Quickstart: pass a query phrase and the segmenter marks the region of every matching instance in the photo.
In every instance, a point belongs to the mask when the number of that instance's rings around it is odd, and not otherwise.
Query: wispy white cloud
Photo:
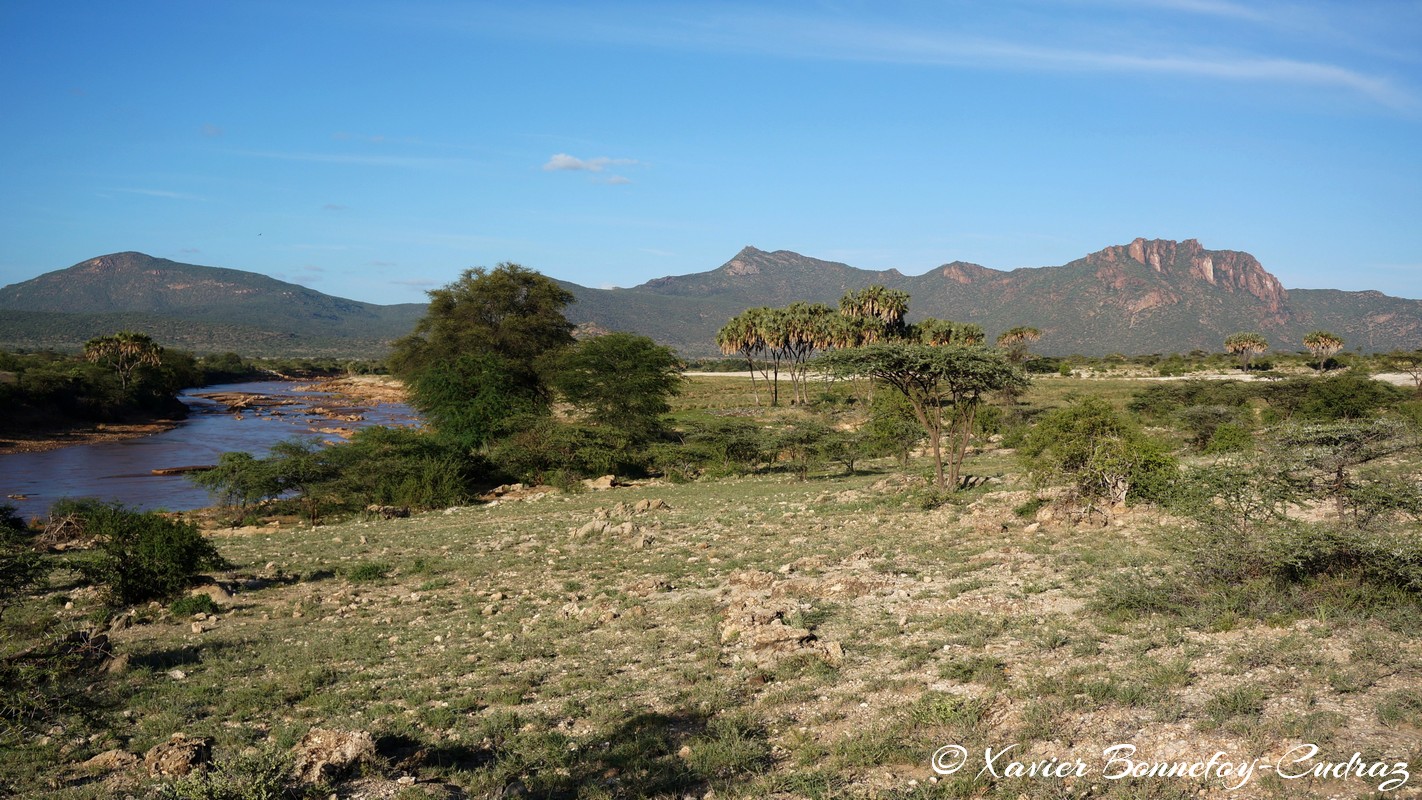
[[[214,124],[206,123],[201,126],[200,132],[203,136],[211,138],[217,138],[222,136],[224,132],[222,128]]]
[[[1212,80],[1339,89],[1394,109],[1417,108],[1415,89],[1369,63],[1353,64],[1315,56],[1321,50],[1310,44],[1262,43],[1249,36],[1184,34],[1167,25],[1159,35],[1135,36],[1149,19],[1141,14],[1174,12],[1218,18],[1222,26],[1233,20],[1284,30],[1296,27],[1291,3],[1255,5],[1224,0],[1076,0],[1076,4],[1119,7],[1122,13],[1069,26],[1061,24],[1061,0],[1035,10],[1028,1],[1016,19],[1029,21],[1010,30],[987,23],[977,27],[932,17],[911,21],[801,14],[743,6],[704,11],[694,6],[648,7],[644,14],[613,19],[569,7],[567,23],[551,33],[539,21],[510,12],[499,21],[532,36],[561,36],[609,44],[753,54],[778,58],[872,62],[1038,72],[1099,72],[1178,76]],[[592,169],[595,162],[560,153],[543,166],[547,169]],[[1342,44],[1350,35],[1342,31],[1333,37]]]
[[[583,159],[564,153],[557,153],[549,158],[542,168],[546,171],[578,171],[601,172],[605,170],[610,166],[621,166],[638,164],[638,160],[623,158],[597,157],[589,159]]]
[[[388,281],[393,285],[408,286],[418,288],[432,287],[440,284],[438,281],[432,279],[418,278],[413,278]]]

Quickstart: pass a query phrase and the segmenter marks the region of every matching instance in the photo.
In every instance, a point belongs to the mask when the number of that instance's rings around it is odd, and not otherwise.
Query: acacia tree
[[[1237,332],[1227,337],[1223,343],[1226,351],[1239,357],[1242,369],[1247,372],[1255,355],[1265,352],[1269,346],[1267,340],[1260,334],[1253,332]]]
[[[1302,344],[1316,358],[1318,371],[1322,373],[1326,360],[1341,351],[1344,345],[1344,339],[1330,332],[1322,330],[1317,330],[1307,334],[1303,337]]]
[[[658,345],[648,337],[627,333],[612,333],[585,340],[572,347],[555,352],[544,360],[551,374],[550,382],[563,398],[583,411],[591,424],[620,431],[635,443],[650,441],[660,430],[662,416],[671,410],[667,399],[679,392],[681,385],[680,363],[670,348]]]
[[[395,342],[390,362],[393,370],[410,385],[413,405],[431,416],[437,431],[477,447],[486,444],[495,433],[494,424],[506,420],[513,410],[538,412],[547,408],[549,392],[534,363],[543,354],[573,344],[572,326],[561,310],[575,299],[571,293],[541,274],[513,263],[501,263],[492,270],[481,268],[466,270],[456,282],[430,292],[430,308],[411,334]],[[470,398],[478,398],[479,413],[469,414]]]
[[[910,404],[915,417],[928,435],[934,455],[936,485],[943,489],[950,481],[956,488],[978,406],[983,394],[1009,387],[1025,387],[1028,382],[1024,374],[997,352],[976,346],[934,346],[893,342],[833,351],[815,360],[817,366],[832,374],[865,377],[881,381],[901,392]],[[945,481],[943,442],[946,433],[949,453],[948,468]]]
[[[1274,450],[1304,490],[1317,493],[1333,501],[1339,522],[1347,521],[1347,511],[1351,494],[1358,488],[1355,472],[1359,466],[1403,452],[1417,449],[1420,443],[1418,435],[1403,423],[1393,419],[1382,418],[1370,420],[1346,420],[1287,427],[1275,432],[1272,438]]]
[[[1388,362],[1392,367],[1408,374],[1413,380],[1416,393],[1422,397],[1422,350],[1415,350],[1410,352],[1396,351],[1388,355]]]
[[[144,366],[157,366],[161,363],[163,348],[158,345],[146,334],[129,331],[121,331],[114,334],[91,339],[84,345],[84,356],[88,361],[105,365],[114,370],[120,380],[122,389],[126,392],[135,370]]]

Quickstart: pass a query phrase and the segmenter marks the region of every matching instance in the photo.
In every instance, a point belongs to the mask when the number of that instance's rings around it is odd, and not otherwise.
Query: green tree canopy
[[[1327,359],[1340,352],[1344,345],[1344,339],[1328,331],[1322,330],[1315,330],[1303,336],[1302,344],[1315,357],[1320,373]]]
[[[486,444],[496,431],[496,424],[516,411],[534,413],[546,410],[548,391],[534,363],[541,355],[573,344],[572,325],[561,312],[574,299],[572,294],[547,277],[515,264],[502,263],[492,270],[477,268],[465,271],[457,282],[430,292],[430,308],[411,334],[397,341],[390,362],[393,370],[410,385],[412,404],[428,415],[437,430],[476,447]]]
[[[126,392],[136,369],[145,366],[158,366],[162,359],[163,349],[146,334],[129,331],[121,331],[111,335],[97,337],[86,342],[84,349],[85,358],[91,362],[105,365],[112,369],[120,379],[122,389]]]
[[[946,485],[941,440],[945,432],[949,435],[949,459],[947,481],[957,485],[976,410],[984,394],[1010,387],[1026,387],[1028,379],[1000,353],[980,346],[936,346],[895,342],[838,350],[820,356],[815,363],[819,368],[836,375],[870,377],[895,388],[905,396],[928,436],[934,452],[936,484],[941,488]]]
[[[572,347],[555,352],[543,360],[550,383],[565,400],[581,410],[591,424],[620,430],[635,440],[649,440],[661,428],[660,418],[670,410],[667,400],[681,389],[680,362],[670,348],[658,345],[648,337],[627,333],[613,333],[584,340]]]
[[[1260,334],[1253,332],[1237,332],[1227,337],[1223,343],[1226,351],[1239,357],[1243,370],[1248,370],[1254,356],[1266,351],[1269,346],[1267,340]]]
[[[533,361],[543,353],[573,344],[572,325],[563,315],[563,309],[575,300],[572,294],[547,277],[516,264],[502,262],[492,270],[477,268],[466,270],[456,282],[430,292],[429,310],[410,335],[395,342],[391,363],[397,373],[408,376],[436,363],[472,353],[489,353],[500,357],[513,367],[527,369],[531,376]]]

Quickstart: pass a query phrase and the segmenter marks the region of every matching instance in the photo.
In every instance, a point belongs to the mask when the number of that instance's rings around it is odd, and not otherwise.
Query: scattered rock
[[[1035,533],[1039,531],[1042,523],[1038,522],[1034,522],[1024,527],[1023,532],[1030,534]]]
[[[376,756],[375,744],[369,733],[362,731],[344,731],[312,728],[294,748],[294,774],[302,783],[313,784],[332,781],[348,774],[362,763],[374,763]]]
[[[655,499],[645,499],[637,501],[633,508],[634,512],[640,513],[655,510],[665,510],[670,508],[660,497]]]
[[[408,518],[412,511],[407,507],[394,506],[375,504],[371,504],[366,507],[366,512],[386,520],[400,518]]]
[[[216,603],[220,604],[229,603],[233,600],[233,594],[221,584],[214,581],[214,582],[192,588],[188,591],[189,596],[193,596],[206,595]]]
[[[127,771],[137,768],[140,762],[136,755],[120,749],[113,749],[101,753],[83,762],[80,766],[86,770],[109,772]]]
[[[214,740],[209,737],[190,738],[181,733],[175,733],[170,740],[156,745],[145,753],[144,764],[150,774],[154,777],[187,775],[196,768],[211,763],[211,750]]]
[[[620,485],[615,476],[611,475],[605,475],[598,478],[592,479],[586,479],[582,481],[583,485],[589,490],[594,491],[608,490]]]

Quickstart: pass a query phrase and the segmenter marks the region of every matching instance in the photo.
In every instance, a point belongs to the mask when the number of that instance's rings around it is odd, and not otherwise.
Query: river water
[[[358,408],[364,419],[356,421],[333,420],[310,412],[317,405],[348,405],[323,393],[296,389],[297,383],[270,381],[210,386],[185,390],[179,397],[189,408],[188,418],[172,430],[139,438],[66,447],[43,452],[0,455],[0,504],[13,504],[24,518],[45,515],[55,499],[89,497],[120,502],[133,509],[189,510],[214,504],[213,498],[183,475],[152,476],[152,469],[215,464],[223,451],[246,451],[260,457],[279,441],[298,437],[339,442],[339,435],[319,432],[318,428],[357,428],[375,425],[406,426],[419,423],[416,413],[405,404],[362,405]],[[293,403],[231,413],[218,403],[196,394],[236,392],[290,399]]]

